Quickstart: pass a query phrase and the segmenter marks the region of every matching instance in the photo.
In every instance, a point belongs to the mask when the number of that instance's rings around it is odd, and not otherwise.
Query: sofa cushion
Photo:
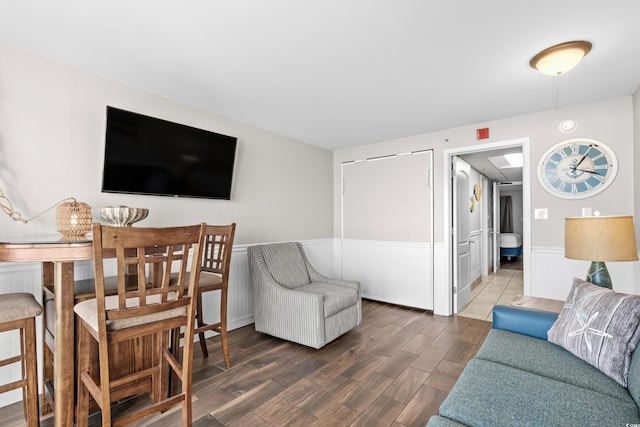
[[[570,353],[559,346],[544,340],[502,330],[492,329],[489,333],[476,355],[477,358],[502,364],[559,381],[607,395],[627,403],[635,404],[627,390],[615,381],[601,372],[596,368]]]
[[[559,345],[599,369],[622,385],[626,387],[631,355],[640,340],[640,331],[638,327],[640,320],[640,296],[616,293],[611,290],[594,285],[576,278],[566,303],[559,317],[548,332],[549,341]]]
[[[325,319],[349,307],[356,305],[358,301],[358,294],[357,290],[341,286],[317,282],[313,282],[299,287],[295,290],[323,295],[324,313]]]
[[[635,354],[635,350],[631,358],[629,373],[628,378],[628,390],[630,394],[638,406],[640,407],[640,353]]]
[[[432,416],[428,421],[427,426],[430,427],[464,427],[464,425],[450,419],[439,416]]]
[[[273,277],[279,284],[288,288],[295,288],[310,283],[309,275],[301,252],[296,243],[291,242],[281,243],[261,246],[262,251],[266,266]]]
[[[497,363],[476,358],[469,362],[448,396],[440,407],[439,415],[467,425],[492,427],[524,425],[535,426],[603,426],[626,425],[640,422],[637,406],[587,389],[564,383]]]

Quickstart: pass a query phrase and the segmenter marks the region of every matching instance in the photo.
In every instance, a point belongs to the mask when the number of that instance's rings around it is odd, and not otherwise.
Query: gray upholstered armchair
[[[255,317],[255,329],[260,332],[315,348],[319,348],[352,329],[361,323],[362,315],[360,288],[359,282],[334,279],[323,276],[314,269],[309,262],[300,243],[290,242],[249,247],[247,251],[253,292],[253,301]]]

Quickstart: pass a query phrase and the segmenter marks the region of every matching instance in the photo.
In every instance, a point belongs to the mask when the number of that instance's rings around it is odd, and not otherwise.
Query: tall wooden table
[[[53,398],[54,426],[74,426],[74,390],[75,386],[74,375],[75,370],[74,337],[74,261],[89,260],[93,258],[91,240],[69,242],[61,241],[57,237],[27,239],[20,241],[0,241],[0,262],[42,262],[42,286],[52,287],[55,297],[55,343],[52,347],[54,364],[53,371],[53,378],[54,394]]]

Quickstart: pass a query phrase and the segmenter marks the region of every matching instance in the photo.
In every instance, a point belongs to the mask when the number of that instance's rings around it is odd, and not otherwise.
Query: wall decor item
[[[538,167],[538,179],[544,189],[555,196],[567,199],[581,199],[590,197],[603,191],[613,182],[618,170],[618,161],[613,151],[603,143],[590,138],[576,138],[563,141],[551,147],[541,158]]]
[[[480,201],[482,195],[482,191],[481,184],[475,184],[474,187],[473,192],[474,196],[477,201]]]

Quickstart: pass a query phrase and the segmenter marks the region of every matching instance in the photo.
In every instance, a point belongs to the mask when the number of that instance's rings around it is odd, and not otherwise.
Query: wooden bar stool
[[[193,334],[198,334],[203,357],[209,357],[205,338],[205,332],[211,330],[220,334],[223,353],[227,370],[232,366],[228,347],[227,330],[227,310],[229,273],[236,223],[223,226],[207,225],[205,231],[205,238],[198,290],[196,316],[197,326]],[[207,324],[203,318],[202,294],[210,291],[220,291],[220,316],[218,322]]]
[[[0,367],[19,362],[21,363],[21,380],[0,386],[0,394],[19,388],[23,389],[23,410],[28,427],[39,426],[39,407],[38,390],[35,321],[35,317],[42,313],[42,307],[30,293],[13,293],[0,295],[0,332],[4,332],[19,329],[20,333],[20,355],[0,360]]]
[[[204,233],[204,224],[182,227],[150,228],[112,227],[94,223],[93,237],[96,297],[76,304],[74,310],[81,323],[79,332],[78,355],[77,426],[88,426],[90,397],[101,408],[103,426],[124,425],[134,422],[155,412],[165,411],[172,405],[182,405],[182,426],[187,427],[192,425],[192,391],[193,335],[195,319],[197,285]],[[104,251],[114,251],[116,255],[117,273],[117,295],[107,295],[105,291],[105,265],[111,262],[105,258]],[[136,406],[125,412],[112,411],[111,404],[129,397],[148,393],[153,401],[145,407]],[[170,347],[170,333],[185,328],[185,341],[182,349]],[[169,371],[180,385],[178,393],[169,394]],[[130,266],[137,272],[135,289],[129,286],[127,275]],[[153,287],[146,273],[155,271]],[[140,348],[140,352],[131,353],[123,350]],[[98,360],[97,366],[91,362],[92,353]],[[172,272],[177,272],[177,280],[171,280]],[[188,256],[193,247],[193,257]],[[196,271],[192,276],[187,271]],[[145,348],[145,340],[150,346]]]

